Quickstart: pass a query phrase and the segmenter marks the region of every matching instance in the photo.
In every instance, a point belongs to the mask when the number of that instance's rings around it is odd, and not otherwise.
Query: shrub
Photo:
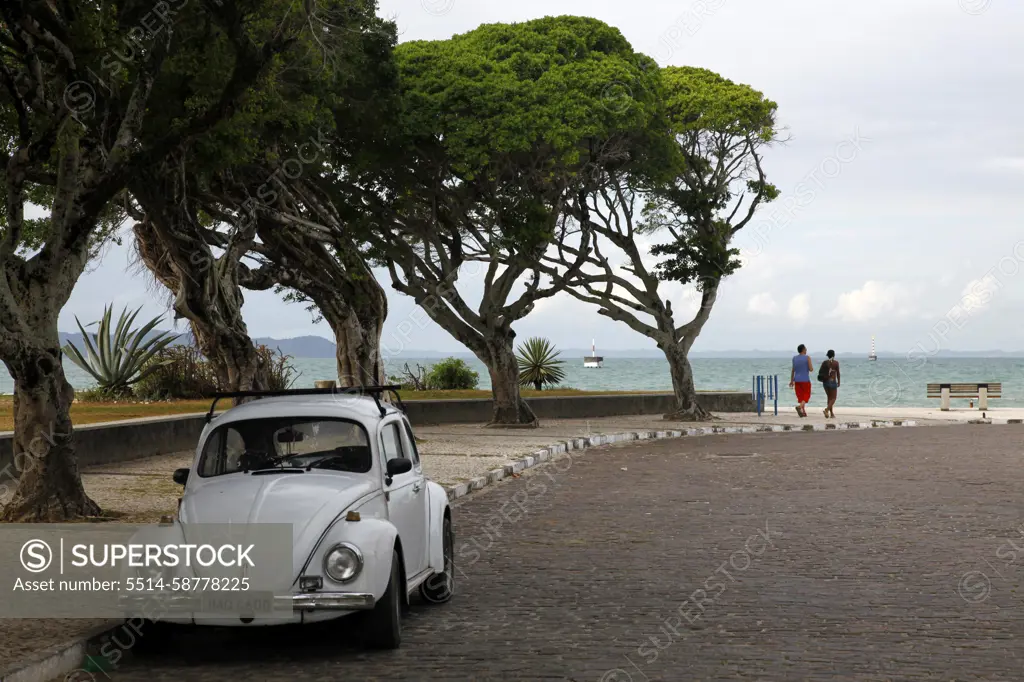
[[[134,396],[132,390],[110,390],[97,386],[79,390],[75,392],[75,400],[81,402],[105,402],[131,400]]]
[[[211,365],[194,346],[179,346],[163,350],[151,360],[157,368],[134,386],[136,397],[146,400],[187,399],[194,399],[206,397],[218,390],[217,377]]]
[[[426,377],[427,388],[433,390],[460,390],[475,389],[479,382],[479,375],[469,367],[464,360],[450,357],[431,366]]]
[[[413,391],[426,390],[427,383],[426,370],[422,365],[417,364],[416,371],[411,370],[406,362],[403,371],[401,375],[392,375],[388,377],[388,383],[394,385],[399,385],[401,390],[406,391]]]
[[[542,390],[544,385],[556,385],[565,380],[565,373],[562,367],[564,361],[557,359],[560,354],[547,339],[535,337],[529,339],[518,349],[519,383],[522,387],[532,385],[537,390]]]
[[[131,329],[141,307],[130,313],[126,307],[120,313],[116,329],[111,328],[112,306],[105,306],[103,317],[97,324],[99,330],[90,336],[76,316],[76,321],[83,337],[84,355],[72,342],[65,345],[62,350],[73,363],[91,375],[98,382],[99,394],[114,398],[131,396],[131,386],[157,370],[154,358],[178,337],[174,333],[164,332],[149,336],[163,318],[157,316],[139,329]]]
[[[151,361],[155,367],[154,371],[136,384],[134,393],[137,398],[146,400],[195,399],[207,397],[219,390],[218,379],[211,363],[193,346],[180,346],[166,349],[157,354]],[[299,375],[291,364],[292,357],[261,345],[256,350],[267,381],[266,390],[285,390],[291,388]]]
[[[257,349],[261,365],[265,368],[267,384],[265,390],[278,391],[290,389],[300,374],[296,372],[294,367],[290,363],[292,356],[284,355],[279,348],[275,351],[261,344]]]

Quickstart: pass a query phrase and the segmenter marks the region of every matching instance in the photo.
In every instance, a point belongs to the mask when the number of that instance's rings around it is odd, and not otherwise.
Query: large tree
[[[176,158],[173,166],[158,167],[140,176],[129,186],[145,215],[135,226],[140,255],[155,276],[173,292],[175,314],[189,321],[200,348],[217,369],[223,387],[235,390],[260,389],[264,372],[242,316],[243,288],[265,289],[277,284],[292,287],[316,302],[337,333],[359,336],[352,310],[372,307],[380,319],[367,325],[379,327],[387,310],[372,294],[366,301],[346,300],[360,285],[344,286],[345,277],[360,278],[360,265],[341,260],[351,255],[344,251],[331,262],[310,234],[316,234],[317,222],[333,219],[333,208],[319,204],[309,182],[335,169],[344,155],[356,156],[368,142],[356,134],[374,127],[376,106],[394,79],[390,53],[394,40],[394,25],[377,17],[374,0],[349,1],[333,0],[321,2],[310,19],[313,28],[273,70],[274,84],[246,114],[245,121],[226,124]],[[351,347],[344,337],[339,342],[339,364],[343,366],[341,349]],[[296,257],[296,250],[308,246],[308,257]],[[262,267],[253,267],[252,255],[259,254]],[[171,119],[179,114],[172,109],[164,114]],[[353,368],[345,364],[344,373],[351,376]],[[309,276],[302,275],[303,268],[313,268]]]
[[[676,145],[676,154],[658,158],[637,173],[609,172],[601,190],[573,207],[566,220],[592,236],[593,245],[586,254],[586,265],[576,271],[567,291],[576,298],[598,306],[599,314],[623,323],[655,341],[668,360],[676,401],[675,409],[665,417],[683,420],[704,420],[711,416],[699,403],[687,354],[710,317],[722,279],[739,268],[738,250],[730,246],[733,236],[750,221],[760,205],[777,197],[777,189],[767,181],[762,162],[764,149],[776,140],[776,104],[748,86],[734,83],[706,69],[683,67],[663,68],[664,114]],[[544,255],[547,269],[559,270],[576,261],[582,250],[570,240]],[[696,311],[674,309],[672,298],[681,292],[681,285],[694,288],[700,298]],[[644,247],[644,240],[657,241],[650,249]]]
[[[324,181],[321,176],[278,183],[277,189],[281,194],[272,205],[245,200],[246,194],[221,192],[207,210],[218,217],[221,225],[231,225],[250,210],[257,239],[249,244],[248,264],[238,261],[242,287],[253,290],[275,289],[289,302],[305,303],[317,320],[326,319],[335,336],[338,381],[341,386],[384,384],[385,373],[380,350],[380,341],[387,310],[386,294],[370,268],[359,240],[365,229],[356,215],[345,206],[336,204],[331,194],[320,190],[314,180]],[[221,249],[230,249],[229,232],[211,231],[206,234],[207,241]],[[237,205],[239,210],[232,214],[221,210],[226,205]],[[258,178],[260,169],[249,168]],[[250,176],[250,185],[257,182]]]
[[[342,233],[334,232],[329,236],[319,237],[296,229],[283,229],[270,219],[261,221],[258,233],[262,242],[256,250],[265,262],[258,272],[265,274],[279,287],[292,290],[286,296],[288,301],[308,303],[317,316],[327,321],[335,337],[337,373],[340,386],[382,385],[387,380],[381,351],[381,336],[388,309],[386,293],[377,280],[358,244]],[[248,286],[253,288],[262,283],[253,279]]]
[[[532,310],[537,301],[561,291],[576,265],[544,277],[537,267],[541,255],[559,236],[559,218],[568,202],[594,191],[592,182],[602,167],[629,167],[634,139],[645,135],[656,114],[657,68],[650,59],[635,52],[619,31],[599,21],[580,17],[550,17],[518,24],[485,25],[446,41],[404,43],[396,51],[403,109],[398,138],[402,152],[388,169],[362,184],[364,205],[379,217],[379,227],[371,240],[379,261],[389,269],[393,288],[414,298],[437,323],[468,348],[488,367],[494,401],[493,424],[534,424],[535,416],[520,396],[513,325]],[[470,267],[480,275],[467,284],[481,291],[479,301],[457,286]]]
[[[84,492],[75,459],[70,407],[74,393],[64,376],[57,325],[58,316],[87,262],[109,204],[122,193],[128,180],[232,115],[269,64],[305,25],[301,19],[292,20],[284,0],[253,0],[243,9],[233,0],[219,0],[157,9],[147,2],[130,0],[76,3],[11,0],[0,4],[0,162],[4,178],[2,237],[0,241],[0,355],[14,380],[14,452],[22,470],[17,490],[0,518],[7,521],[56,521],[98,514],[99,508]],[[193,80],[202,80],[202,87],[184,88],[190,107],[174,120],[151,126],[154,111],[167,93],[168,81],[191,69]],[[212,75],[193,60],[200,45],[218,45],[223,67]],[[29,230],[24,207],[42,196],[50,215]],[[279,30],[258,39],[247,29],[253,13],[275,23]]]

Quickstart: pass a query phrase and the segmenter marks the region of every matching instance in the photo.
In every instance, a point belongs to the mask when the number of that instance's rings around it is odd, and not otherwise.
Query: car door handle
[[[417,481],[413,486],[413,492],[416,493],[420,492],[422,488],[421,484]]]

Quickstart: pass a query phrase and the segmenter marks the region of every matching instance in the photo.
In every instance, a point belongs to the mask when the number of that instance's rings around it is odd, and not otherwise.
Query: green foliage
[[[479,382],[479,375],[469,367],[465,361],[458,358],[450,357],[431,366],[426,376],[426,388],[430,390],[459,390],[476,389]]]
[[[729,224],[716,221],[713,231],[709,236],[696,229],[687,229],[681,238],[668,243],[653,245],[650,250],[651,255],[664,257],[657,265],[658,276],[662,279],[694,284],[698,290],[703,290],[705,286],[718,282],[723,278],[734,273],[741,265],[739,258],[740,250],[729,246]]]
[[[396,48],[407,128],[427,139],[440,139],[459,169],[471,177],[498,157],[506,158],[544,148],[549,167],[577,162],[588,139],[608,139],[613,133],[644,125],[656,112],[657,70],[649,59],[636,53],[618,30],[593,18],[564,16],[544,18],[517,24],[489,24],[445,41],[417,41],[405,43]]]
[[[153,368],[150,373],[132,388],[137,398],[145,400],[196,399],[207,397],[218,390],[218,384],[216,374],[211,364],[206,360],[195,346],[177,346],[164,349],[150,360],[146,369]]]
[[[399,189],[399,195],[425,194],[421,210],[429,211],[439,193],[463,200],[449,215],[434,211],[437,220],[470,223],[475,230],[493,230],[484,249],[492,254],[520,247],[535,261],[535,250],[552,239],[560,204],[575,194],[595,166],[626,163],[630,141],[648,134],[652,125],[660,125],[660,73],[651,59],[635,52],[618,30],[592,18],[563,16],[510,24],[489,24],[445,41],[413,41],[396,47],[402,102],[401,128],[406,150],[404,164],[419,183]]]
[[[143,368],[154,356],[176,339],[177,335],[166,332],[147,338],[163,317],[156,317],[139,329],[132,331],[131,326],[142,307],[130,314],[126,308],[121,312],[116,329],[112,331],[111,326],[112,306],[106,306],[102,318],[98,323],[98,330],[91,340],[89,335],[76,316],[76,321],[83,336],[85,355],[70,342],[62,349],[76,365],[94,377],[100,388],[112,395],[129,391],[128,387],[155,371],[153,367]]]
[[[664,103],[672,131],[678,135],[703,134],[709,131],[716,135],[745,138],[751,135],[763,142],[771,142],[776,134],[776,118],[777,104],[765,98],[762,93],[748,86],[735,83],[710,70],[693,67],[666,67],[661,70],[665,89]]]
[[[562,367],[564,361],[557,359],[560,354],[546,338],[532,337],[525,342],[518,350],[517,357],[519,368],[519,385],[524,386],[532,385],[537,390],[542,390],[544,385],[556,385],[565,380],[565,373]]]
[[[644,213],[643,233],[669,233],[672,240],[652,246],[651,254],[665,258],[657,264],[658,276],[663,279],[694,284],[700,289],[717,282],[740,267],[739,250],[730,247],[732,236],[749,222],[758,206],[773,200],[779,195],[778,189],[767,181],[761,162],[761,149],[777,141],[777,104],[749,86],[735,83],[709,70],[691,67],[667,67],[662,70],[664,90],[664,111],[668,127],[676,141],[678,157],[671,167],[675,177],[654,186]]]
[[[248,19],[245,28],[257,43],[280,30],[280,13],[306,12],[307,28],[272,62],[256,88],[252,88],[230,118],[224,120],[190,146],[188,164],[192,182],[217,194],[247,179],[245,174],[259,170],[263,178],[248,189],[257,201],[273,206],[280,197],[280,182],[263,181],[277,170],[291,179],[330,173],[330,155],[335,161],[358,154],[390,105],[386,102],[394,89],[395,69],[390,53],[397,32],[393,23],[377,17],[375,0],[319,0],[309,3],[297,3],[293,0],[263,0],[263,6]],[[211,106],[223,79],[230,76],[233,65],[233,48],[221,38],[219,27],[211,26],[201,11],[179,19],[191,46],[165,67],[165,78],[155,95],[161,106],[147,116],[147,125],[156,130],[181,125],[196,108]]]

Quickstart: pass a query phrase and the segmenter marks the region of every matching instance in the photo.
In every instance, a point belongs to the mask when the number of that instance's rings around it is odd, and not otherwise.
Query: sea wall
[[[663,414],[671,411],[673,404],[673,393],[619,394],[527,398],[526,401],[539,419],[558,419],[591,418],[632,415],[650,415]],[[412,424],[486,423],[491,420],[492,412],[492,401],[488,399],[410,401],[406,403],[406,412]],[[710,392],[699,394],[699,403],[711,412],[755,412],[756,406],[749,392]]]
[[[76,453],[80,467],[100,465],[194,449],[205,422],[205,414],[191,414],[84,425],[75,428]],[[657,394],[653,393],[546,397],[526,399],[539,419],[592,418],[631,415],[655,415],[669,412],[672,406],[672,394]],[[444,400],[410,401],[405,404],[410,421],[415,425],[469,423],[487,423],[492,415],[492,401],[488,399]],[[756,408],[750,394],[742,392],[708,392],[699,394],[699,402],[711,412],[753,412]],[[0,437],[0,489],[7,480],[18,477],[13,464],[13,441],[11,432],[1,432]]]

